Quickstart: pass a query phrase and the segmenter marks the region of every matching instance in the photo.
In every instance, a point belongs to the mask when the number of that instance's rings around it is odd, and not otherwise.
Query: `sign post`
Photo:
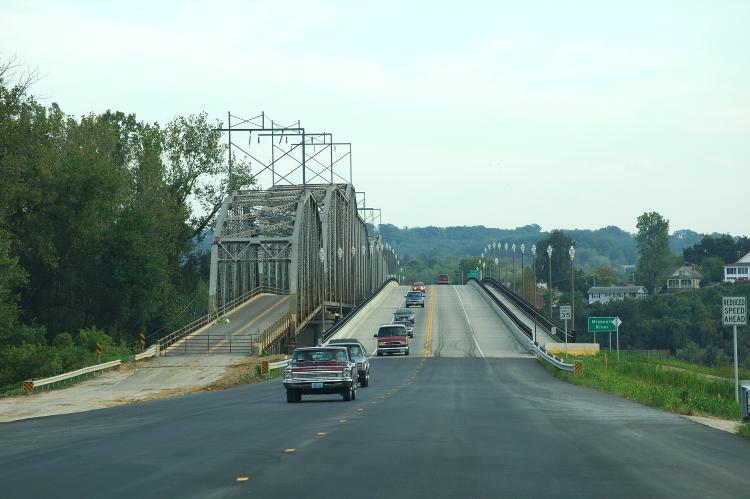
[[[565,328],[565,349],[566,357],[567,359],[568,347],[568,322],[571,318],[571,305],[560,305],[560,320],[564,320]]]
[[[725,326],[733,326],[733,348],[734,366],[735,396],[736,400],[739,404],[740,399],[739,392],[738,365],[737,328],[738,325],[742,326],[747,324],[747,314],[746,297],[722,297],[722,324]]]
[[[611,333],[615,332],[617,336],[618,361],[619,359],[619,325],[622,323],[618,317],[588,317],[588,331],[594,334],[598,332],[603,333],[609,333],[609,349],[611,352]]]

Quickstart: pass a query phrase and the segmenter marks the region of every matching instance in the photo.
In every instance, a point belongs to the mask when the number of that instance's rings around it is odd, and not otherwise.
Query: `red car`
[[[438,285],[448,285],[449,283],[449,279],[448,275],[444,274],[440,274],[439,276],[438,274],[436,281]]]
[[[404,324],[381,325],[378,331],[374,336],[378,340],[378,344],[376,352],[378,357],[386,353],[389,354],[399,353],[409,356],[409,335]]]
[[[426,287],[424,282],[414,282],[412,286],[412,291],[418,291],[423,293],[424,295],[426,292]]]

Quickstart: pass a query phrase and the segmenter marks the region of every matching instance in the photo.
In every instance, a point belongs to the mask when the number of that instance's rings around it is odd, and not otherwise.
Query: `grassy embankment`
[[[716,417],[736,421],[739,417],[739,406],[735,401],[733,384],[730,379],[718,380],[704,375],[717,376],[725,374],[723,369],[713,368],[677,361],[653,358],[622,353],[619,363],[613,355],[608,355],[604,352],[594,357],[577,357],[569,356],[569,362],[580,359],[583,363],[583,371],[578,377],[570,373],[558,370],[544,362],[545,367],[556,376],[575,384],[593,388],[620,396],[648,406],[660,408],[679,414]],[[743,425],[739,433],[750,437],[750,425]],[[749,374],[745,372],[740,376]]]

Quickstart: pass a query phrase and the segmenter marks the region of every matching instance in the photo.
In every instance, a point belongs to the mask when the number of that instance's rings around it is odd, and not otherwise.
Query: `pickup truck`
[[[343,346],[322,346],[316,347],[298,348],[294,350],[290,364],[284,372],[283,385],[286,390],[287,402],[291,403],[300,402],[303,395],[334,394],[341,394],[344,401],[350,401],[356,399],[356,394],[358,375],[357,364],[349,356],[347,348]]]
[[[405,297],[405,307],[408,308],[412,306],[419,306],[424,308],[424,297],[422,292],[416,291],[409,291]]]
[[[377,355],[381,356],[386,353],[391,354],[398,353],[402,353],[407,356],[409,355],[409,335],[404,324],[389,324],[380,326],[378,332],[373,336],[378,339],[377,351]]]

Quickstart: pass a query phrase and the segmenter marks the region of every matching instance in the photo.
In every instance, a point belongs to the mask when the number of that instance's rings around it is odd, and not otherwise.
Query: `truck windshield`
[[[383,327],[379,329],[378,333],[378,337],[406,336],[406,331],[404,327],[398,326],[400,327]]]
[[[320,349],[322,350],[304,350],[295,352],[293,358],[293,362],[315,362],[338,361],[348,361],[346,350]]]

